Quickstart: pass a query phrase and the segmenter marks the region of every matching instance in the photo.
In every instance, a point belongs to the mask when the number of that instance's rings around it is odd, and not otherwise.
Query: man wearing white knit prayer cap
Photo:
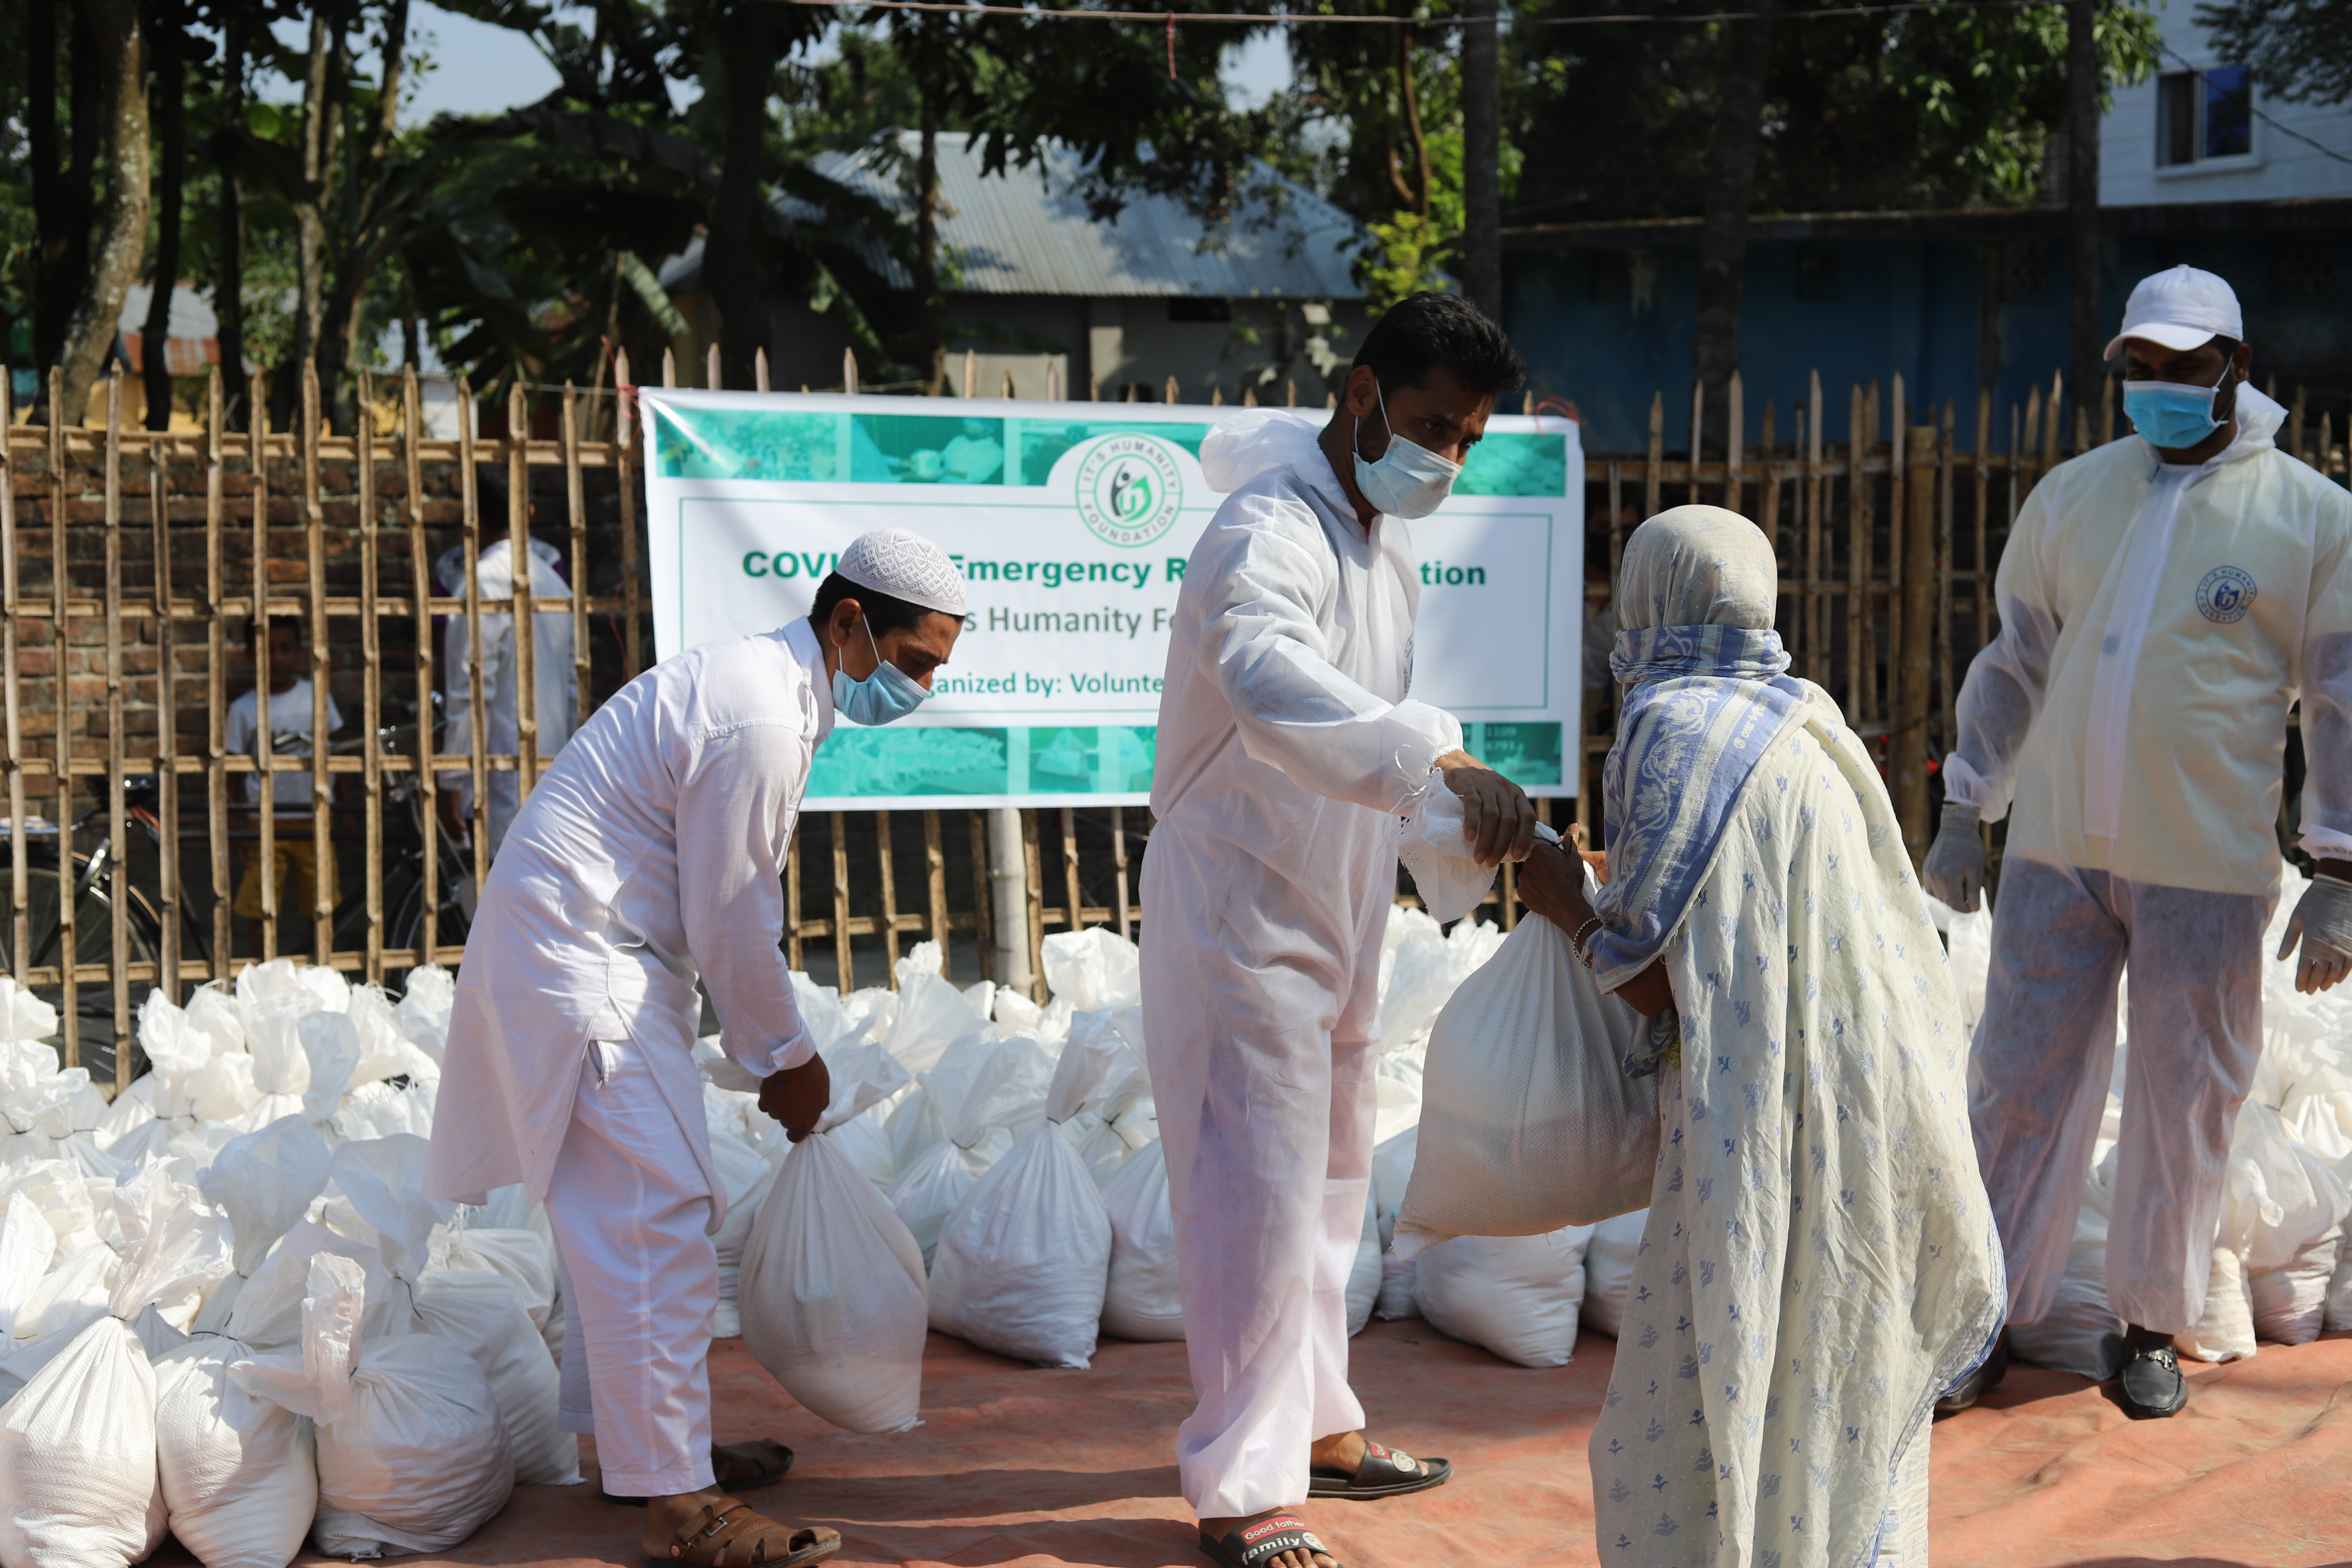
[[[759,1100],[796,1142],[813,1130],[830,1097],[828,1074],[799,1015],[780,940],[786,913],[782,872],[814,752],[839,715],[864,725],[900,719],[923,701],[964,625],[961,571],[930,541],[894,529],[859,536],[820,585],[809,617],[772,632],[709,644],[661,662],[604,703],[564,749],[514,818],[481,898],[457,983],[426,1190],[436,1197],[479,1204],[492,1188],[520,1183],[546,1207],[559,1247],[567,1311],[562,1411],[568,1430],[594,1433],[604,1493],[648,1505],[640,1543],[652,1557],[694,1564],[820,1563],[840,1548],[835,1531],[776,1524],[729,1494],[780,1480],[792,1455],[773,1441],[712,1447],[707,1360],[719,1276],[712,1238],[725,1218],[726,1190],[713,1171],[694,1051],[703,984],[720,1021],[725,1052],[765,1082]]]

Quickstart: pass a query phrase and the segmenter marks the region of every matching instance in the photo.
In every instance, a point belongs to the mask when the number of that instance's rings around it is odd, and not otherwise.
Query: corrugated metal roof
[[[1174,197],[1135,194],[1110,223],[1094,220],[1076,187],[1084,167],[1077,153],[1051,146],[1031,168],[983,176],[978,140],[963,133],[941,133],[937,148],[942,204],[940,237],[955,261],[959,292],[1109,298],[1161,297],[1357,300],[1363,295],[1351,272],[1363,238],[1360,226],[1345,212],[1260,163],[1249,184],[1279,191],[1279,200],[1260,195],[1214,232]],[[824,175],[904,211],[913,205],[881,148],[821,154],[814,164]],[[918,132],[900,132],[901,154],[910,164],[919,149]],[[794,203],[780,203],[803,222],[817,216]],[[910,286],[894,262],[885,268],[896,287]]]

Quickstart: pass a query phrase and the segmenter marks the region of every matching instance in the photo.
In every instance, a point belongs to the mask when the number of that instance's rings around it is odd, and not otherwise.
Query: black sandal
[[[1304,1521],[1292,1514],[1278,1512],[1251,1523],[1238,1526],[1219,1540],[1202,1531],[1199,1539],[1202,1551],[1225,1568],[1255,1568],[1286,1552],[1298,1551],[1333,1556]]]
[[[1373,1500],[1415,1493],[1444,1484],[1451,1475],[1450,1462],[1444,1458],[1420,1459],[1368,1439],[1366,1457],[1352,1475],[1330,1468],[1311,1468],[1309,1498],[1318,1500]]]
[[[743,1444],[711,1446],[716,1488],[728,1493],[753,1490],[780,1482],[791,1469],[796,1457],[791,1448],[772,1439],[754,1439]],[[734,1476],[719,1473],[724,1466],[744,1462],[740,1449],[765,1448],[767,1462],[748,1475]],[[618,1495],[602,1491],[600,1479],[601,1500],[613,1504],[642,1508],[649,1505],[648,1498]]]

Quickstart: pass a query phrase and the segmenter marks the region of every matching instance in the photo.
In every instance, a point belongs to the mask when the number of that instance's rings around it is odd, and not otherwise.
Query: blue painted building
[[[1952,402],[1958,439],[1970,446],[1979,386],[1995,394],[1995,449],[2008,447],[2009,410],[2063,367],[2069,354],[2063,209],[2038,209],[1763,216],[1751,222],[1740,337],[1746,442],[1758,442],[1767,400],[1778,406],[1777,439],[1790,441],[1809,370],[1822,374],[1827,440],[1845,439],[1849,387],[1902,375],[1914,418]],[[1665,448],[1687,450],[1698,220],[1674,219],[1520,228],[1505,232],[1505,315],[1539,395],[1571,399],[1588,422],[1586,448],[1602,454],[1643,451],[1652,395],[1664,393]],[[2314,414],[2352,412],[2352,273],[2337,261],[2352,240],[2352,198],[2161,203],[2103,209],[2103,318],[2116,321],[2132,284],[2147,273],[2185,261],[2229,278],[2246,311],[2258,382],[2275,374],[2283,393],[2305,384]]]

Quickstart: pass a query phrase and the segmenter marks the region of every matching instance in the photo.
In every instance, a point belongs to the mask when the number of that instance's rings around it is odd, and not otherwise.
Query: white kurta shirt
[[[426,1190],[436,1196],[478,1202],[490,1188],[521,1182],[534,1204],[542,1198],[569,1125],[582,1060],[593,1039],[630,1039],[650,1065],[711,1189],[714,1232],[725,1218],[725,1188],[712,1174],[694,1046],[699,1016],[698,976],[721,1020],[726,1052],[760,1077],[806,1062],[814,1047],[797,1010],[787,961],[779,944],[786,912],[782,874],[814,749],[833,727],[832,696],[814,632],[802,620],[774,632],[704,646],[663,662],[614,696],[575,736],[520,809],[486,885],[457,981]]]

